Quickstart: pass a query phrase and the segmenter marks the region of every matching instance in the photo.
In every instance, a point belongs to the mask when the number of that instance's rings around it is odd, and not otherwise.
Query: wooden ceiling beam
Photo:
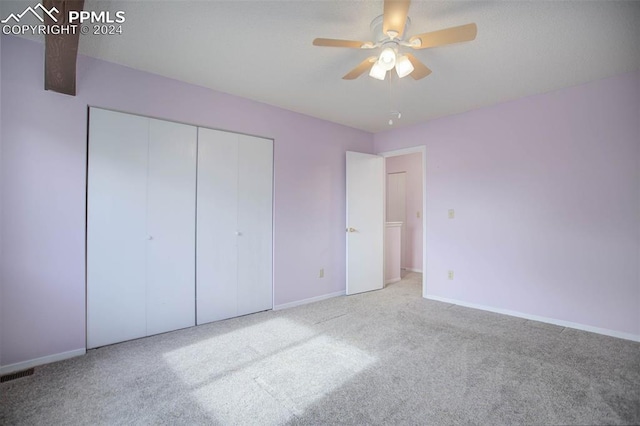
[[[56,22],[49,16],[45,16],[45,24],[49,27],[59,26],[59,31],[49,31],[45,36],[45,89],[74,96],[76,95],[76,67],[80,29],[79,25],[75,27],[75,31],[71,31],[69,20],[69,11],[82,11],[84,6],[84,0],[44,0],[44,7],[50,10],[54,6],[58,11],[56,17],[58,21]]]

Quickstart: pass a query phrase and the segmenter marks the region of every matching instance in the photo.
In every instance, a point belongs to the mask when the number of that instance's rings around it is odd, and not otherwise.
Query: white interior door
[[[243,135],[238,135],[239,154],[238,169],[238,263],[238,315],[243,315],[272,308],[272,206],[273,140]]]
[[[198,128],[197,240],[196,259],[197,325],[236,316],[238,295],[237,291],[238,269],[237,244],[238,220],[238,135],[233,133]]]
[[[195,325],[195,236],[197,127],[161,120],[149,119],[149,148],[147,198],[147,334],[152,335]]]
[[[90,112],[88,167],[87,257],[87,347],[91,348],[146,336],[146,215],[148,118],[92,108]]]
[[[346,294],[354,294],[383,288],[384,280],[384,158],[375,155],[352,152],[347,151],[346,156],[347,249],[347,273]]]

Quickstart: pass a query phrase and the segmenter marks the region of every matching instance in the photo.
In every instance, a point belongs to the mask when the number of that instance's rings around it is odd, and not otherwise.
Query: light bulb
[[[396,54],[393,48],[387,46],[381,53],[378,61],[381,67],[383,67],[386,71],[390,70],[395,66],[396,62]]]
[[[380,67],[379,61],[376,61],[372,67],[369,74],[372,77],[379,80],[384,80],[386,75],[386,71],[381,65]]]
[[[414,67],[409,59],[406,55],[403,55],[398,58],[395,65],[395,69],[400,79],[408,75],[414,71]]]

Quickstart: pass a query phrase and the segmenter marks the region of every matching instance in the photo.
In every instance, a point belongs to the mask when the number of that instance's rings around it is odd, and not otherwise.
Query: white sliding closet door
[[[271,140],[200,128],[198,142],[197,238],[197,323],[199,324],[260,311],[272,308],[272,192],[273,144]]]
[[[197,127],[159,120],[149,119],[149,150],[147,206],[147,252],[147,334],[151,335],[195,325],[195,236]]]
[[[243,135],[239,135],[238,186],[238,219],[240,236],[238,240],[238,315],[272,309],[272,185],[273,163],[273,144],[271,140]]]
[[[91,348],[126,340],[146,336],[146,232],[146,207],[148,144],[148,118],[91,108],[89,134],[87,240],[87,347]]]
[[[199,128],[198,133],[197,242],[197,323],[200,324],[237,316],[237,293],[238,261],[237,256],[238,208],[238,134]]]

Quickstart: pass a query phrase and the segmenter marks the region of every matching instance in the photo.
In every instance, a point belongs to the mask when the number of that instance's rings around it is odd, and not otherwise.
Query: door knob
[[[237,236],[242,236],[242,233],[240,231],[236,231],[235,234]]]
[[[356,229],[351,227],[346,230],[349,232],[356,232]]]
[[[147,240],[151,240],[154,238],[150,235],[148,235],[147,238]]]

